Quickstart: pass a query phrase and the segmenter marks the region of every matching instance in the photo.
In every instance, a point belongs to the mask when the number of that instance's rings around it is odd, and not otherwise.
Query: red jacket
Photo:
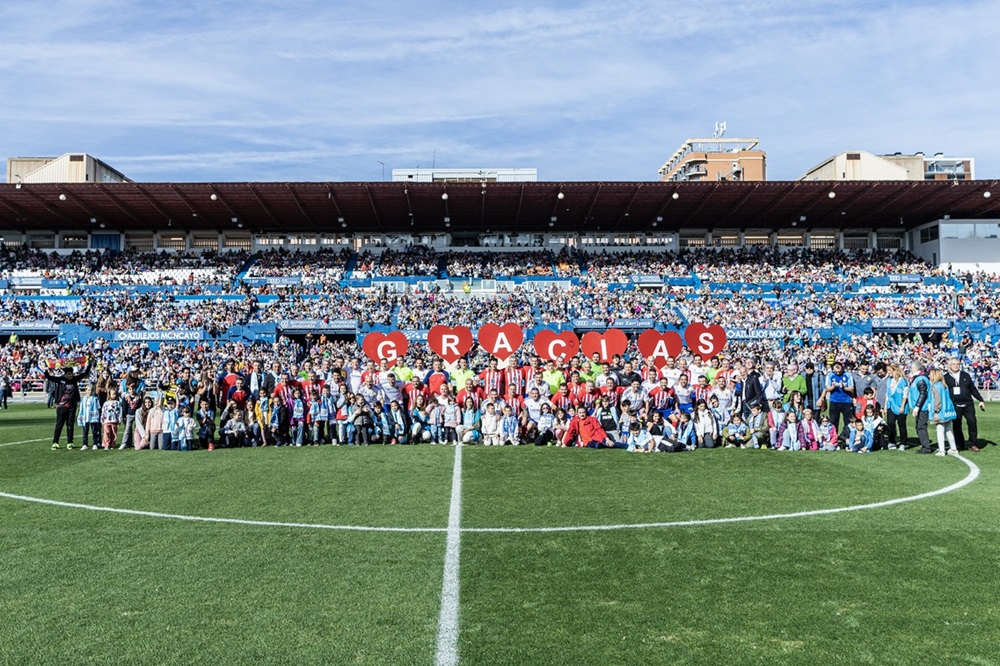
[[[577,436],[580,441],[579,446],[585,446],[594,441],[602,442],[606,441],[608,437],[606,432],[596,418],[592,416],[587,416],[583,418],[575,417],[571,420],[567,431],[564,437],[563,444],[571,444]]]

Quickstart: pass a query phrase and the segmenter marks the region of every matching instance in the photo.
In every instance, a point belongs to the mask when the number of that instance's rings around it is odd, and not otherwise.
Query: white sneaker
[[[82,445],[80,450],[83,451],[84,451],[88,450],[88,446],[86,445]]]
[[[960,455],[960,451],[956,449],[950,449],[948,453],[953,456],[958,456]]]
[[[900,451],[904,451],[906,450],[906,446],[902,444],[899,444],[896,450]]]
[[[123,450],[126,448],[126,444],[122,443],[118,448],[118,450]]]
[[[939,451],[934,454],[934,455],[939,457],[943,457],[947,455],[946,454],[944,451]]]
[[[893,444],[889,444],[887,447],[887,450],[896,450],[897,446]]]

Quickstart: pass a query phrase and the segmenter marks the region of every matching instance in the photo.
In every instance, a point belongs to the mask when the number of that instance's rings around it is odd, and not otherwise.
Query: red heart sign
[[[610,363],[614,355],[623,355],[628,348],[628,339],[625,333],[618,329],[609,329],[602,334],[595,331],[585,333],[580,343],[584,354],[589,360],[596,352],[602,363]]]
[[[478,341],[485,351],[499,360],[504,361],[514,354],[524,341],[524,333],[520,326],[511,322],[501,326],[494,323],[487,323],[478,330]]]
[[[663,333],[649,328],[638,336],[638,349],[643,356],[650,360],[654,367],[658,369],[664,366],[668,358],[680,356],[683,346],[682,339],[678,333],[671,331]]]
[[[704,360],[710,359],[718,355],[726,345],[727,337],[724,329],[718,325],[705,326],[702,322],[693,322],[685,329],[684,338],[689,349]]]
[[[384,359],[391,362],[403,356],[407,351],[409,344],[407,339],[401,331],[393,331],[387,334],[379,332],[372,332],[365,336],[362,344],[362,348],[366,356],[377,363]]]
[[[447,362],[454,363],[471,349],[473,342],[473,338],[470,328],[463,326],[450,327],[443,325],[437,325],[428,330],[427,343],[431,350]]]
[[[579,340],[576,335],[569,331],[558,334],[549,329],[541,329],[534,337],[534,347],[539,357],[544,360],[557,360],[561,357],[567,359],[575,355],[579,349]]]

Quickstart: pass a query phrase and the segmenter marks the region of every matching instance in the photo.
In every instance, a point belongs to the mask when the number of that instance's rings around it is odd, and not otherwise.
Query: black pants
[[[835,402],[829,402],[829,417],[837,432],[839,438],[846,439],[845,432],[849,426],[855,412],[853,404],[849,402],[845,403]],[[844,420],[841,424],[841,416]]]
[[[889,443],[893,445],[906,445],[908,440],[907,421],[907,413],[897,414],[888,409],[886,413],[887,434]]]
[[[60,406],[56,408],[56,421],[53,439],[53,443],[59,443],[63,427],[66,426],[67,438],[67,443],[72,445],[74,437],[74,428],[76,420],[76,407],[66,407]]]
[[[977,417],[974,403],[961,405],[955,404],[957,417],[953,423],[953,431],[956,443],[958,449],[962,450],[966,448],[966,443],[969,446],[978,446],[978,430]],[[964,419],[967,425],[968,433],[968,440],[967,442],[962,430],[961,422]]]
[[[928,412],[921,409],[918,412],[915,422],[915,426],[919,442],[922,450],[931,451],[931,446],[928,431],[928,426],[929,416]]]
[[[553,431],[547,429],[546,431],[539,433],[534,440],[534,444],[537,446],[544,446],[555,442],[555,437]]]

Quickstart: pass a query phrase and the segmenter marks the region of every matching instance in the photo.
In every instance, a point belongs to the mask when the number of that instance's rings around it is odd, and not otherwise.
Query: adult
[[[905,450],[908,436],[906,422],[908,411],[907,406],[909,395],[909,385],[900,366],[896,364],[889,364],[888,369],[889,376],[885,386],[886,399],[885,406],[886,422],[888,433],[888,449]]]
[[[975,452],[981,451],[978,445],[978,428],[976,411],[973,402],[978,400],[979,410],[985,410],[985,402],[969,373],[962,369],[960,359],[953,357],[948,361],[948,371],[943,375],[957,415],[952,425],[955,440],[959,450],[963,450],[968,443],[968,450]],[[962,432],[962,424],[963,418],[968,430],[968,440]]]
[[[743,378],[741,396],[742,411],[745,419],[750,416],[751,408],[755,405],[762,408],[765,402],[764,391],[761,381],[760,373],[756,369],[756,362],[752,359],[747,359],[744,364],[746,376]]]
[[[930,396],[931,384],[925,373],[925,365],[918,361],[913,361],[910,367],[909,407],[915,420],[915,427],[920,445],[916,453],[925,455],[934,453],[931,448],[928,430],[930,405],[931,401]]]
[[[74,426],[76,422],[77,408],[81,399],[79,384],[91,371],[93,364],[92,358],[81,371],[77,372],[71,367],[65,367],[62,374],[58,375],[45,370],[43,378],[53,386],[54,403],[56,410],[56,419],[52,446],[53,450],[60,449],[59,444],[63,427],[65,426],[67,435],[67,449],[74,449]]]
[[[824,398],[829,405],[829,411],[830,419],[839,437],[846,439],[846,430],[853,418],[855,389],[852,375],[844,371],[844,364],[840,361],[835,361],[831,371],[826,377]]]

